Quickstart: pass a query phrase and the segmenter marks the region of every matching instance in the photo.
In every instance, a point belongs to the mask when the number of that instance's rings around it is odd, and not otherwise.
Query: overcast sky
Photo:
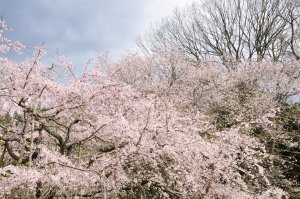
[[[0,0],[0,16],[4,17],[9,26],[13,26],[14,30],[10,35],[14,39],[20,40],[29,47],[39,43],[44,42],[47,48],[51,53],[57,50],[68,58],[78,67],[86,62],[90,57],[93,58],[96,54],[109,51],[113,57],[118,58],[124,50],[130,48],[135,45],[135,40],[137,36],[142,34],[153,24],[158,22],[164,17],[170,15],[176,6],[182,6],[193,1],[191,0]]]

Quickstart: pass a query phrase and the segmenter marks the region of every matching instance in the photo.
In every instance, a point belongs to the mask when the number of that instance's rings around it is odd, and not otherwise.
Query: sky
[[[159,22],[164,18],[172,14],[173,10],[177,7],[182,7],[193,0],[0,0],[0,16],[2,16],[9,26],[13,27],[14,31],[9,33],[10,38],[20,40],[30,49],[36,44],[43,43],[51,54],[57,51],[70,59],[77,68],[84,65],[90,58],[94,58],[97,54],[109,52],[112,57],[116,59],[121,57],[125,50],[134,47],[136,42],[136,38],[141,35],[150,28],[150,26]]]

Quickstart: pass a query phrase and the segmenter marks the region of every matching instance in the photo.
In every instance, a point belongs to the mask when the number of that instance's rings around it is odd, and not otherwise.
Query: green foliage
[[[16,112],[11,116],[9,113],[4,114],[6,115],[0,116],[0,124],[3,125],[7,125],[13,123],[11,122],[16,122],[16,126],[17,125],[23,121],[22,116]]]
[[[23,118],[22,115],[21,115],[16,112],[15,112],[13,116],[13,118],[16,122],[16,125],[18,125],[18,124],[23,122]]]
[[[1,125],[5,125],[11,123],[12,122],[12,118],[9,114],[9,113],[4,114],[6,115],[0,116],[0,123]]]
[[[289,191],[288,191],[290,195],[290,199],[300,199],[300,192],[295,192],[291,190]]]

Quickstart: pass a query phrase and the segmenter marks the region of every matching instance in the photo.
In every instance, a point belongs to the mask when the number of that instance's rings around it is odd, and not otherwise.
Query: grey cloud
[[[30,47],[44,41],[47,48],[53,51],[57,49],[71,59],[77,65],[83,65],[88,59],[88,57],[92,57],[99,53],[109,50],[116,57],[120,56],[120,50],[129,47],[134,44],[135,38],[145,26],[144,24],[146,20],[145,11],[149,5],[154,2],[147,0],[0,0],[1,4],[0,9],[0,14],[11,26],[15,27],[15,31],[9,34],[15,39],[21,40],[24,44]],[[77,57],[82,56],[82,58]]]

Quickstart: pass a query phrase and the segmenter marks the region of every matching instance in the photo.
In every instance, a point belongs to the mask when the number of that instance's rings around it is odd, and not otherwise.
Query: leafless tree
[[[299,45],[300,35],[300,30],[299,26],[300,22],[300,8],[299,1],[291,0],[212,0],[203,2],[196,2],[182,10],[176,10],[173,16],[164,20],[162,23],[154,27],[139,40],[138,45],[148,52],[152,52],[160,50],[171,51],[175,48],[185,53],[193,60],[198,62],[207,58],[214,59],[221,61],[230,69],[237,62],[248,60],[258,60],[269,59],[273,61],[282,61],[288,59],[300,59]]]

